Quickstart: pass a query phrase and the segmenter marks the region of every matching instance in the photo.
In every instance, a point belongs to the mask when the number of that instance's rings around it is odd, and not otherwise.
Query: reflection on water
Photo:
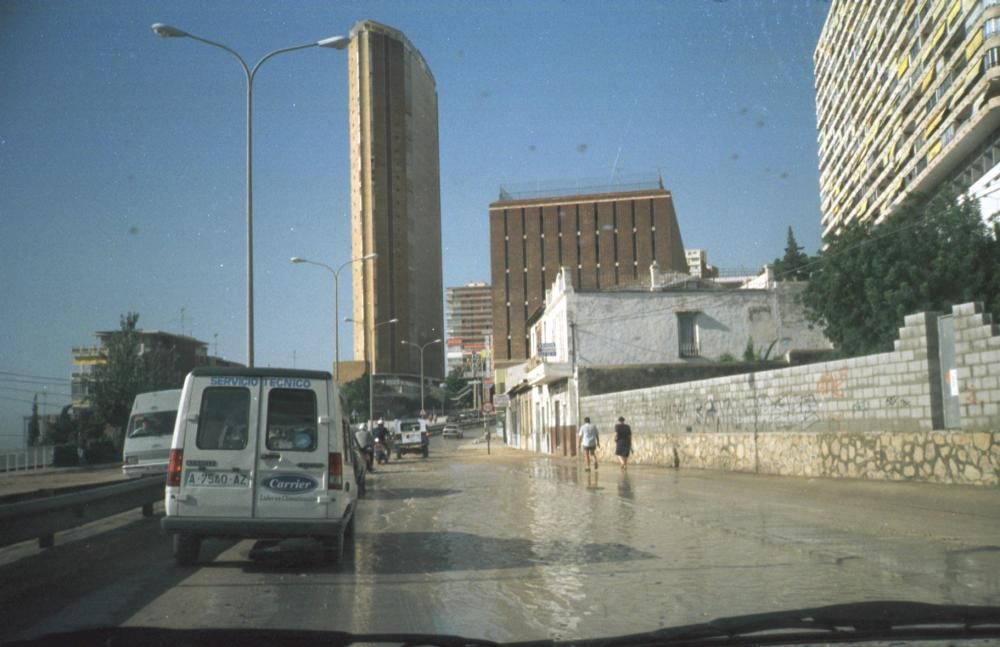
[[[369,502],[379,531],[361,535],[357,575],[384,588],[415,586],[440,613],[434,615],[435,630],[503,640],[608,636],[708,620],[717,617],[874,599],[898,599],[985,604],[995,603],[1000,589],[1000,550],[983,542],[979,549],[946,551],[942,543],[883,530],[878,522],[862,533],[830,515],[852,518],[858,513],[834,500],[817,507],[798,493],[802,481],[791,479],[770,493],[754,490],[754,482],[723,475],[695,475],[655,468],[585,472],[579,462],[531,456],[522,460],[471,465],[451,464],[446,475],[423,474],[392,484],[399,491],[442,491],[442,496],[406,499],[389,497]]]
[[[619,477],[618,482],[618,495],[623,498],[628,499],[634,499],[634,494],[633,492],[629,474],[626,472],[622,472]]]

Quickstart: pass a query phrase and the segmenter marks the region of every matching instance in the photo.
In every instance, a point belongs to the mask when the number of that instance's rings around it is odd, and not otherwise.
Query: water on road
[[[639,467],[624,473],[610,463],[591,473],[571,459],[541,457],[495,446],[491,455],[468,441],[434,439],[430,459],[415,457],[392,462],[369,477],[369,494],[360,504],[356,538],[343,564],[328,565],[308,542],[295,542],[276,557],[249,559],[255,542],[205,541],[199,566],[179,569],[169,559],[168,539],[136,522],[134,551],[125,565],[71,575],[93,581],[69,587],[60,603],[21,635],[76,627],[109,624],[179,627],[256,627],[457,634],[499,640],[609,636],[736,615],[845,602],[892,599],[943,603],[1000,604],[1000,500],[992,490],[930,485],[785,478]],[[52,559],[72,560],[73,544],[53,548]]]

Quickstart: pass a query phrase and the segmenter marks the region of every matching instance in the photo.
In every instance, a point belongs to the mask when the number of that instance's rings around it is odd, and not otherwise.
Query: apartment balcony
[[[533,386],[552,383],[572,377],[573,373],[572,364],[568,362],[559,362],[537,361],[532,367],[529,363],[529,368],[526,378],[529,384]]]

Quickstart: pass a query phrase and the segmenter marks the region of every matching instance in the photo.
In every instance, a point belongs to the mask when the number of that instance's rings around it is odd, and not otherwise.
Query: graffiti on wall
[[[846,397],[842,388],[848,377],[848,369],[842,369],[834,371],[826,371],[822,373],[817,382],[816,391],[817,395],[824,396],[835,399],[842,399]]]
[[[653,413],[656,417],[693,430],[708,431],[753,431],[760,428],[807,430],[821,420],[818,411],[818,402],[813,394],[784,393],[776,395],[758,395],[747,398],[728,398],[711,395],[695,400],[680,399],[660,404]]]

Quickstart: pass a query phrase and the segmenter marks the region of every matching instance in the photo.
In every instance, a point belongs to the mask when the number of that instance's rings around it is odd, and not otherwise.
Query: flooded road
[[[497,640],[610,636],[742,614],[856,601],[894,599],[941,603],[1000,604],[1000,498],[994,490],[914,484],[798,479],[632,466],[626,475],[609,463],[590,473],[573,460],[541,457],[495,446],[490,456],[480,444],[434,438],[429,460],[414,457],[392,462],[369,477],[369,495],[360,504],[356,539],[343,564],[329,566],[307,545],[273,560],[248,559],[255,542],[207,541],[197,568],[176,568],[169,558],[169,541],[146,526],[137,527],[133,559],[144,565],[100,577],[26,631],[26,635],[72,627],[114,624],[178,627],[256,627],[457,634]]]

